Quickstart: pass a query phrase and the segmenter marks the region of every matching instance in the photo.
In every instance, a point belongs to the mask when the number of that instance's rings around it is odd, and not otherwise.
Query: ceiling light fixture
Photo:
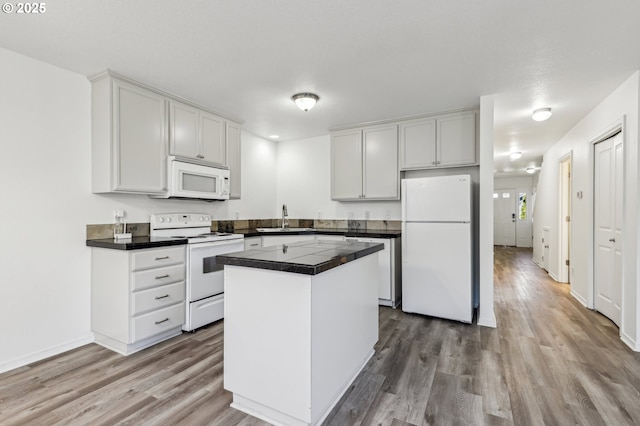
[[[279,137],[279,135],[273,134],[272,133],[269,137],[269,138],[274,139],[278,139]]]
[[[516,160],[522,157],[522,153],[520,152],[512,152],[510,155],[510,159],[512,160]]]
[[[544,121],[550,118],[552,114],[551,109],[552,108],[541,108],[533,111],[532,118],[533,120],[538,121]]]
[[[528,174],[532,174],[536,172],[536,168],[534,167],[529,167],[525,169]]]
[[[307,111],[313,108],[318,100],[319,100],[319,96],[312,93],[299,93],[292,96],[292,99],[301,110]]]

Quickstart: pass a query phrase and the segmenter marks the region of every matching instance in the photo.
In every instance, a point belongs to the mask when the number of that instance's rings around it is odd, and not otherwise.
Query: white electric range
[[[244,236],[240,234],[211,232],[211,215],[196,213],[173,213],[150,215],[150,237],[175,237],[188,238],[186,264],[186,299],[187,303],[185,321],[182,330],[191,331],[224,317],[224,280],[223,265],[216,264],[216,255],[235,252],[244,250]]]

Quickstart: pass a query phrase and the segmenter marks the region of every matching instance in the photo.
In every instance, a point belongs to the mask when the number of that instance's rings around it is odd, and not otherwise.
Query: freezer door
[[[404,223],[402,237],[403,242],[402,257],[402,289],[403,293],[402,306],[403,311],[470,323],[472,319],[472,253],[470,224],[458,223]]]
[[[406,179],[402,180],[402,207],[403,221],[418,222],[471,222],[471,179],[469,175],[457,175],[455,176],[443,176],[424,178]]]

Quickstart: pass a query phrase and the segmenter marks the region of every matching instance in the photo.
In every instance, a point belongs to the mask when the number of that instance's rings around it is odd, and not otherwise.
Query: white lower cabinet
[[[124,355],[128,355],[167,339],[180,334],[185,316],[185,246],[167,247],[126,251],[92,247],[91,327],[97,343]]]
[[[395,307],[400,303],[402,294],[401,277],[401,259],[400,238],[375,238],[347,237],[344,239],[360,242],[379,243],[384,245],[384,250],[378,252],[379,302],[380,305]]]
[[[244,250],[250,250],[260,248],[262,247],[262,237],[247,237],[249,238],[244,238]]]

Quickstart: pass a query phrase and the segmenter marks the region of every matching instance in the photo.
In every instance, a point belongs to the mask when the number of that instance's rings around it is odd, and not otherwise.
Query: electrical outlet
[[[388,220],[392,219],[391,218],[391,213],[390,211],[386,211],[385,214],[385,218]]]
[[[317,213],[317,217],[318,219],[322,219],[322,211],[318,211]]]
[[[354,213],[350,211],[348,213],[348,218],[349,220],[353,220],[354,218]]]
[[[115,218],[124,218],[125,216],[125,211],[120,209],[116,210],[114,210],[114,214]]]
[[[364,213],[365,219],[365,220],[369,220],[370,218],[370,212],[367,210],[366,209]]]
[[[239,213],[237,210],[235,213],[235,220],[239,220]]]

